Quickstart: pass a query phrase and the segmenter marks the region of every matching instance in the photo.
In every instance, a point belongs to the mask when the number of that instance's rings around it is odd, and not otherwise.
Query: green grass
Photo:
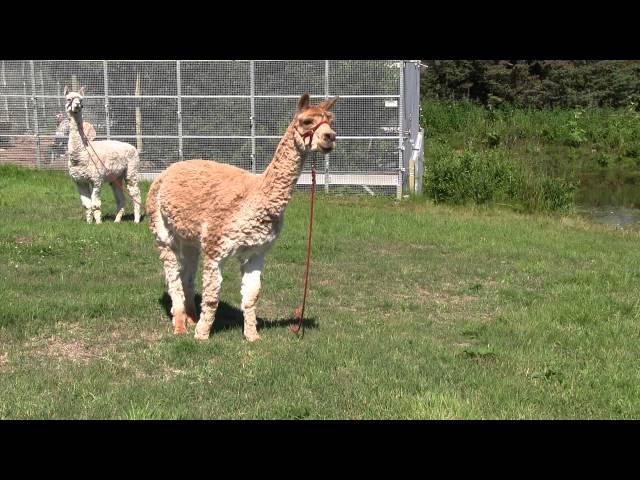
[[[0,418],[82,418],[153,419],[165,418],[296,419],[640,418],[640,344],[638,340],[640,265],[639,233],[612,230],[569,217],[518,214],[507,210],[437,206],[425,201],[320,196],[317,203],[311,282],[307,308],[310,323],[302,340],[287,329],[293,309],[301,302],[309,202],[307,194],[296,195],[290,205],[283,233],[267,260],[258,312],[262,342],[248,343],[243,339],[239,311],[239,269],[233,260],[225,271],[221,305],[211,338],[206,343],[172,335],[161,265],[146,221],[136,226],[129,216],[123,224],[86,225],[72,181],[62,172],[42,172],[0,166]],[[103,197],[103,215],[113,217],[116,206],[108,188]]]

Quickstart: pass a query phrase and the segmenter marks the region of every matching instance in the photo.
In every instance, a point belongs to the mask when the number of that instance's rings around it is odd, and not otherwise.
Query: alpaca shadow
[[[133,222],[135,217],[133,213],[129,213],[131,214],[125,214],[121,217],[121,221],[123,222],[127,222],[128,221]],[[102,219],[106,221],[114,221],[115,219],[115,214],[106,214],[102,216]],[[144,219],[144,215],[141,215],[140,221],[141,223]]]
[[[220,301],[215,315],[215,319],[211,334],[220,331],[231,329],[238,329],[243,330],[244,326],[244,318],[241,310],[223,301]],[[292,315],[291,317],[272,320],[267,320],[257,316],[257,330],[287,327],[293,325],[297,325],[299,321]],[[166,290],[158,301],[164,309],[169,321],[171,321],[171,299]],[[304,319],[304,329],[314,329],[318,328],[318,323],[314,317]],[[195,299],[198,319],[201,312],[201,304],[202,298],[200,294],[196,294]]]

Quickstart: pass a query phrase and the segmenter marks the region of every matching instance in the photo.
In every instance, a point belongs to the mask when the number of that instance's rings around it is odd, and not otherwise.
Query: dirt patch
[[[81,340],[71,341],[67,342],[53,336],[40,351],[44,355],[49,357],[66,360],[70,360],[74,362],[86,363],[95,358],[104,358],[103,355],[109,350],[101,346],[89,346]]]
[[[144,331],[139,334],[140,338],[148,342],[157,342],[161,340],[166,334],[162,332],[153,331],[149,332],[148,331]]]
[[[467,295],[458,295],[445,291],[434,292],[427,289],[419,287],[411,291],[411,294],[403,293],[398,293],[393,296],[400,300],[413,300],[422,305],[433,303],[440,305],[448,304],[461,305],[467,304],[478,300],[478,297]]]
[[[158,341],[164,336],[162,332],[148,331],[139,331],[128,329],[120,329],[114,330],[107,334],[96,332],[92,334],[84,329],[78,324],[63,325],[59,323],[56,327],[57,332],[47,337],[40,336],[32,339],[26,345],[31,351],[31,355],[64,361],[71,361],[86,364],[95,359],[110,360],[109,354],[117,352],[120,348],[142,338],[145,342],[154,343]]]
[[[184,370],[178,369],[166,366],[163,366],[163,379],[164,381],[171,380],[177,377],[185,374],[187,372]]]
[[[10,365],[8,354],[9,353],[3,353],[5,354],[0,354],[0,372],[5,373],[11,370]]]
[[[31,235],[18,235],[14,238],[14,242],[19,245],[22,245],[31,246],[36,238],[35,236]]]

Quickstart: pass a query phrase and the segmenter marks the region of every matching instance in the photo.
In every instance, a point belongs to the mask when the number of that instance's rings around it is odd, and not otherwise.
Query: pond
[[[591,170],[582,172],[580,176],[580,188],[576,197],[579,214],[595,222],[613,226],[624,229],[640,230],[640,170],[618,169],[602,168],[604,169]]]

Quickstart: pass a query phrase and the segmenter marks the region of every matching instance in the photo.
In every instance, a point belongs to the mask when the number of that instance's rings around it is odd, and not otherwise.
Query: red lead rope
[[[311,250],[312,242],[313,221],[315,197],[316,177],[316,172],[315,167],[312,167],[311,173],[312,177],[311,194],[310,219],[308,247],[305,276],[303,300],[302,307],[298,307],[295,311],[295,315],[298,320],[298,324],[290,326],[291,332],[298,333],[302,328],[302,336],[304,336],[304,315],[308,286],[308,279],[310,267]]]

